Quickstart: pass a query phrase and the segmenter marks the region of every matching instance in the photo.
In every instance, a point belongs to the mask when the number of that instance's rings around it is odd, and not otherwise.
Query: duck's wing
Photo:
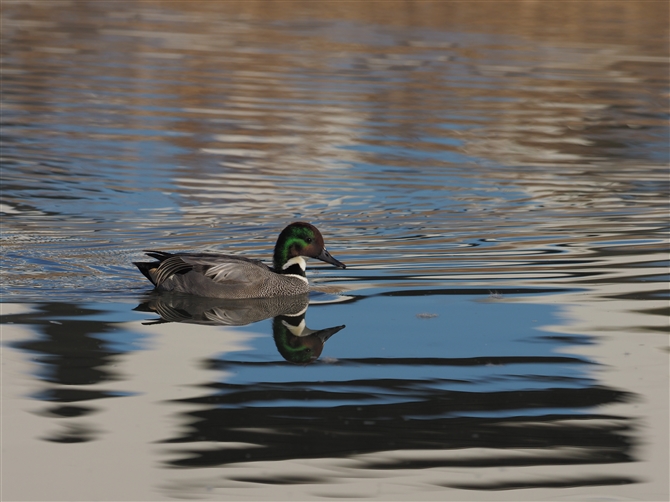
[[[209,278],[216,284],[232,283],[251,284],[259,280],[259,276],[271,271],[261,260],[255,260],[232,255],[207,254],[203,253],[196,254],[192,253],[175,254],[151,251],[146,254],[159,260],[159,264],[151,273],[154,285],[159,286],[175,274],[185,274],[192,271]]]
[[[176,274],[182,274],[193,270],[193,267],[184,261],[180,256],[173,255],[163,259],[157,267],[152,272],[152,279],[155,285],[159,286],[169,278]]]
[[[183,255],[179,257],[189,266],[193,267],[193,270],[204,275],[209,278],[217,284],[234,282],[249,284],[257,281],[259,276],[271,271],[269,267],[259,260],[255,260],[232,255]]]

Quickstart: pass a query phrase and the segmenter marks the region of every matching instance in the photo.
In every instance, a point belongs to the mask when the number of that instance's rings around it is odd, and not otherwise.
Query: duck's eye
[[[313,243],[312,242],[312,238],[309,238],[309,237],[304,240],[309,244]]]

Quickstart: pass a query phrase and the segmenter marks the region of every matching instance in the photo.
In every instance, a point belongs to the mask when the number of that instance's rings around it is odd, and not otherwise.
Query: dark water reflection
[[[326,383],[313,389],[301,382],[290,382],[282,385],[267,383],[251,388],[229,385],[216,386],[219,395],[188,401],[217,407],[190,414],[190,433],[169,442],[196,444],[203,441],[250,443],[248,448],[220,448],[201,451],[195,448],[187,457],[172,461],[171,465],[183,467],[213,467],[232,463],[271,460],[347,457],[369,453],[410,450],[414,458],[363,463],[362,468],[379,469],[418,469],[432,467],[508,467],[528,465],[567,465],[634,462],[631,420],[625,418],[585,412],[593,407],[626,401],[626,393],[606,388],[556,389],[488,393],[437,391],[427,386],[425,381],[375,380]],[[277,400],[300,401],[354,401],[351,405],[308,407],[275,405]],[[485,447],[488,451],[480,458],[462,459],[449,455],[449,450]],[[400,403],[368,405],[380,395],[401,395],[409,401]],[[537,452],[525,458],[511,458],[506,452],[529,449]],[[438,450],[445,458],[425,458],[425,450]],[[613,475],[609,484],[617,484],[632,479]],[[537,408],[556,410],[551,414],[532,415]],[[256,406],[246,407],[239,404],[253,402]],[[437,380],[429,383],[437,385],[445,383]],[[358,364],[375,364],[368,360]],[[351,390],[342,393],[344,385]],[[393,361],[387,364],[403,364]]]
[[[222,2],[142,2],[119,9],[114,2],[17,2],[2,2],[2,178],[3,496],[9,499],[152,500],[159,498],[253,499],[337,497],[391,499],[668,499],[668,245],[667,2],[394,2]],[[291,220],[313,221],[348,268],[341,271],[309,263],[308,275],[315,292],[293,304],[232,305],[153,295],[132,264],[147,249],[219,251],[267,259],[279,231]]]
[[[289,364],[274,351],[271,335],[286,334],[277,324],[292,316],[278,315],[248,351],[228,353],[199,363],[214,380],[198,384],[199,395],[171,400],[173,406],[197,405],[194,411],[181,410],[174,418],[181,424],[181,432],[160,442],[177,447],[166,464],[173,467],[208,468],[240,463],[327,458],[360,458],[358,469],[381,471],[459,467],[464,468],[622,464],[636,461],[637,419],[599,411],[605,407],[637,399],[630,392],[600,384],[593,376],[594,360],[558,354],[572,345],[594,343],[587,337],[537,336],[510,319],[494,335],[469,332],[454,322],[427,317],[409,324],[428,323],[430,328],[389,340],[389,321],[374,319],[376,333],[366,333],[359,317],[367,315],[372,297],[358,301],[314,306],[309,312],[337,308],[343,319],[352,320],[361,343],[347,343],[332,352],[310,372]],[[44,388],[31,397],[46,404],[39,414],[49,420],[74,419],[72,424],[42,440],[58,443],[76,443],[102,440],[98,427],[77,425],[86,417],[99,421],[109,398],[122,399],[130,395],[122,390],[124,377],[113,369],[116,361],[141,347],[143,338],[120,322],[100,320],[125,315],[121,306],[48,303],[34,306],[30,313],[5,316],[4,323],[30,326],[39,337],[14,344],[10,347],[30,354]],[[154,295],[137,310],[162,313],[163,319],[143,321],[158,334],[163,323],[203,324],[200,314],[219,308],[218,315],[203,320],[208,330],[217,325],[241,325],[240,318],[263,311],[265,316],[274,314],[267,304],[244,308],[240,317],[230,305],[212,307],[219,301],[175,295]],[[505,482],[445,483],[445,487],[488,490],[511,488],[611,485],[640,482],[636,476],[617,473],[585,480],[567,470],[538,483],[510,475]],[[326,475],[231,475],[230,480],[266,484],[329,483]],[[442,292],[423,291],[423,295],[390,296],[392,306],[409,298],[445,300]],[[304,300],[297,298],[287,307],[304,320],[307,311]],[[101,390],[100,384],[119,382],[119,390]],[[447,309],[463,312],[463,296],[453,295],[461,304]],[[286,302],[274,302],[274,313],[287,309]],[[201,450],[198,444],[220,445]],[[480,452],[460,458],[462,451]],[[390,320],[402,330],[402,321]],[[502,344],[504,351],[490,346]],[[330,337],[334,330],[321,331]],[[480,329],[470,320],[472,330]],[[367,457],[386,452],[390,455]]]
[[[313,379],[301,373],[295,381],[272,361],[254,361],[243,357],[211,359],[206,367],[236,375],[232,380],[205,385],[206,395],[182,401],[206,407],[183,417],[188,425],[185,435],[169,439],[169,443],[185,443],[190,446],[170,465],[181,467],[213,467],[235,463],[363,456],[358,468],[387,470],[459,467],[498,467],[619,463],[634,462],[634,419],[598,412],[600,407],[629,401],[632,397],[628,392],[603,386],[590,378],[592,361],[578,357],[560,356],[537,345],[530,351],[518,342],[516,356],[484,356],[478,344],[456,340],[439,326],[434,327],[440,334],[441,345],[431,344],[431,333],[407,333],[401,343],[412,345],[414,350],[394,350],[384,358],[384,342],[379,343],[376,354],[368,348],[350,347],[349,356],[330,360],[327,369]],[[297,481],[265,474],[260,478],[243,477],[238,480],[272,484],[292,483]],[[547,480],[546,486],[577,486],[582,482],[568,474]],[[636,482],[632,476],[612,475],[597,482],[613,485]],[[463,460],[449,451],[482,448],[487,452]],[[365,459],[365,454],[409,451],[407,457]],[[455,355],[462,351],[481,354],[474,357],[430,357],[432,352]],[[505,484],[488,486],[488,481],[459,488],[502,489]],[[558,346],[575,342],[544,338],[541,343]],[[223,445],[203,451],[197,446],[200,441]],[[523,457],[510,457],[509,450],[534,452]],[[302,483],[326,481],[303,475]],[[499,332],[496,337],[510,336],[510,340],[522,334]],[[379,331],[386,337],[385,322],[377,321]],[[439,451],[437,458],[424,455],[428,451]],[[335,376],[332,381],[319,376],[323,374]],[[471,335],[467,333],[455,333],[456,338]],[[422,302],[432,293],[423,291]],[[525,484],[510,478],[509,483]],[[244,381],[253,373],[253,381]]]

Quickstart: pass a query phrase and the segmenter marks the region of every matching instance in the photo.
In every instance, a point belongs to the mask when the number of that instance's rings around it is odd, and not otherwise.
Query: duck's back
[[[259,260],[254,260],[233,255],[220,255],[199,253],[174,254],[149,250],[148,255],[159,260],[155,262],[136,262],[135,264],[146,277],[161,291],[182,292],[207,297],[234,299],[261,298],[309,293],[308,281],[303,277],[276,273]]]

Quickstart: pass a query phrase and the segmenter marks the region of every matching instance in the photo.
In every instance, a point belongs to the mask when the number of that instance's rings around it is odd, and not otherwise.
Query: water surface
[[[110,2],[5,2],[2,15],[3,497],[9,500],[305,499],[342,498],[397,500],[668,500],[668,249],[667,6],[664,2],[528,3],[465,4],[421,2],[358,4],[151,2],[119,10]],[[293,220],[309,220],[321,229],[332,254],[348,265],[343,271],[312,260],[307,271],[314,291],[304,303],[238,305],[155,294],[131,262],[142,258],[142,249],[220,251],[269,260],[278,231]]]

